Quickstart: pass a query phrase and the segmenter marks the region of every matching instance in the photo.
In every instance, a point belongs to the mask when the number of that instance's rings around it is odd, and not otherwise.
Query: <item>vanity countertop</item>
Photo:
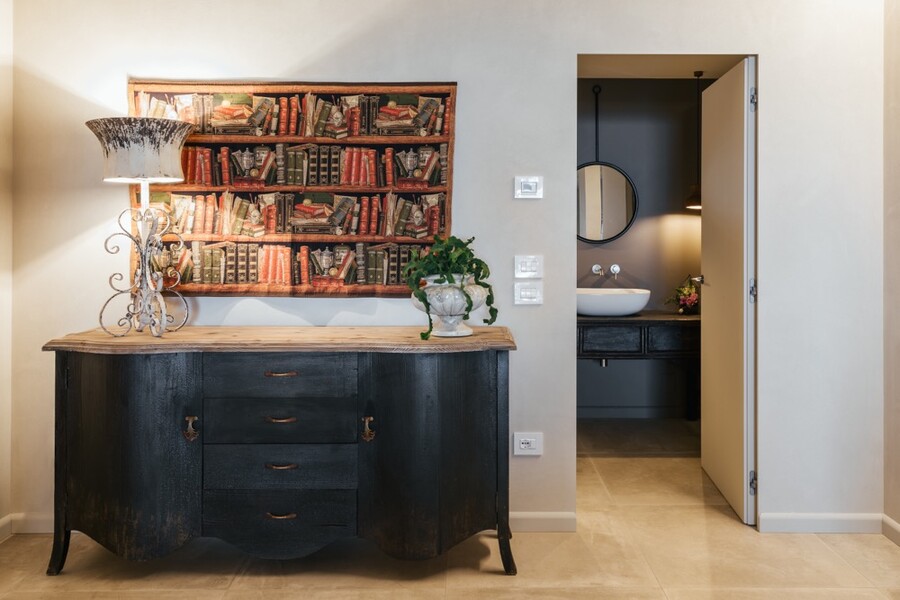
[[[644,310],[636,314],[627,316],[615,316],[611,317],[603,316],[589,316],[577,315],[577,321],[578,325],[586,325],[606,323],[626,323],[635,324],[640,322],[667,323],[665,322],[678,323],[700,322],[702,315],[684,315],[669,311],[655,310]]]

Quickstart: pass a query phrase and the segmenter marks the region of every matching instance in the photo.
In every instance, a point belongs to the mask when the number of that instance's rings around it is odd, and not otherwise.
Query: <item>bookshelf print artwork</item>
[[[150,206],[166,212],[186,246],[178,247],[174,234],[156,266],[165,273],[182,275],[178,291],[184,295],[406,296],[410,293],[400,273],[409,260],[425,251],[435,235],[450,236],[455,84],[401,84],[211,83],[132,81],[129,85],[130,115],[177,119],[195,124],[181,157],[185,181],[175,185],[151,185]],[[139,204],[137,188],[132,188],[132,204]]]

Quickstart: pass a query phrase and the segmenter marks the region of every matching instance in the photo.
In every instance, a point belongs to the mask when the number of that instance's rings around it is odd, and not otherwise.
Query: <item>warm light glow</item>
[[[88,121],[86,125],[98,138],[104,153],[104,181],[122,183],[168,183],[182,181],[181,151],[187,136],[193,129],[193,125],[179,121],[157,118],[113,117]]]

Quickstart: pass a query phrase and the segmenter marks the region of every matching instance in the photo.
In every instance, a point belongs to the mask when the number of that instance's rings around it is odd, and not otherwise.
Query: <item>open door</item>
[[[756,59],[751,57],[743,60],[702,93],[702,243],[701,258],[704,281],[702,286],[701,427],[701,465],[743,522],[756,525],[755,430],[755,335],[756,145]]]

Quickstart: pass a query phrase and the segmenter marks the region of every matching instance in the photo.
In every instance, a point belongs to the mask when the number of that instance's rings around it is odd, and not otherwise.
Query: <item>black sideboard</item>
[[[139,561],[164,556],[197,536],[218,537],[260,558],[302,557],[341,537],[358,536],[371,540],[387,554],[407,560],[436,557],[480,530],[497,529],[504,572],[515,575],[508,520],[508,352],[516,346],[506,328],[476,328],[472,337],[420,341],[417,327],[311,327],[307,328],[189,327],[161,338],[133,335],[117,339],[95,330],[50,341],[43,349],[56,351],[56,414],[55,537],[47,574],[57,575],[64,567],[71,530],[79,530],[119,556]]]

